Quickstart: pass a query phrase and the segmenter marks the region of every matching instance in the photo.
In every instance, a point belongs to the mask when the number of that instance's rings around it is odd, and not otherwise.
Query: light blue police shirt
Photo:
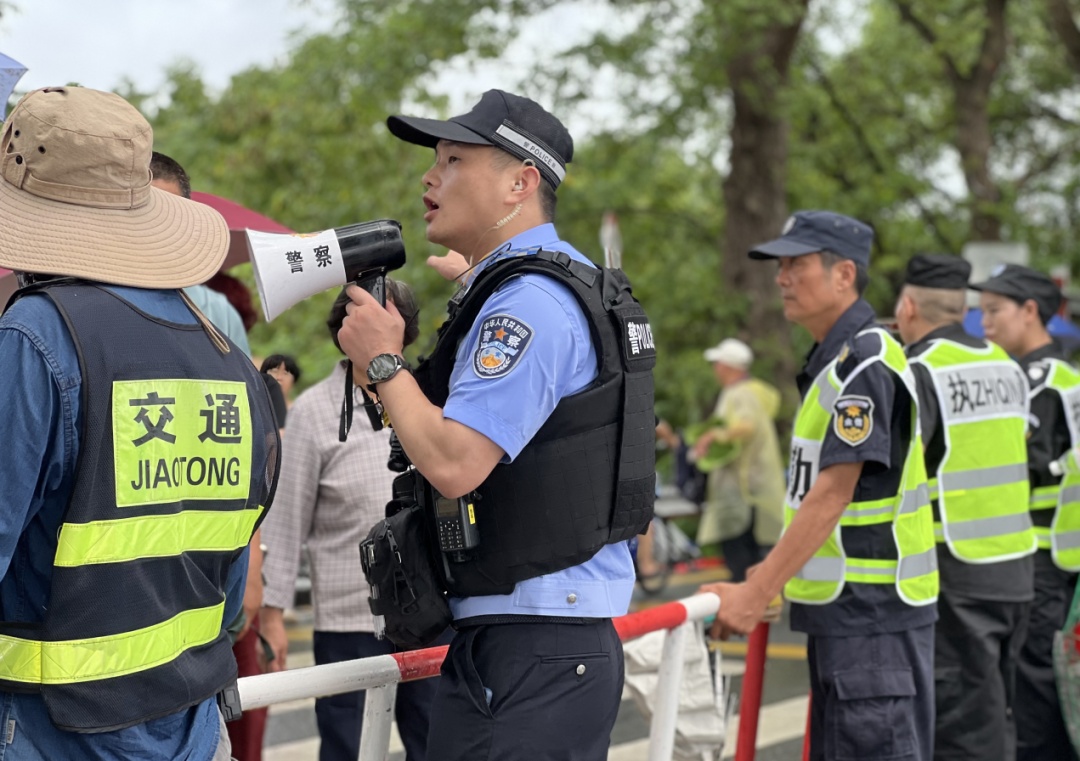
[[[468,334],[459,345],[443,415],[481,433],[505,450],[504,462],[512,462],[545,422],[561,399],[585,388],[598,374],[597,355],[591,341],[587,319],[570,289],[545,275],[527,274],[504,283],[484,304]],[[511,594],[450,599],[454,619],[507,614],[611,618],[627,613],[636,576],[627,542],[606,545],[587,562],[564,570],[519,582]],[[553,224],[545,224],[521,233],[477,265],[471,277],[515,251],[537,247],[564,252],[582,263],[590,261],[558,236]],[[504,352],[493,358],[484,350],[490,343],[490,333],[506,327],[509,337],[518,339],[513,357]]]

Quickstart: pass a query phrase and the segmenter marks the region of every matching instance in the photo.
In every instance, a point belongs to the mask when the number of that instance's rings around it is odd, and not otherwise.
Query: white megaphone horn
[[[385,274],[404,265],[406,258],[400,223],[392,219],[360,223],[309,234],[278,234],[246,230],[247,241],[265,316],[268,322],[298,302],[314,294],[352,281],[363,287],[385,305]]]

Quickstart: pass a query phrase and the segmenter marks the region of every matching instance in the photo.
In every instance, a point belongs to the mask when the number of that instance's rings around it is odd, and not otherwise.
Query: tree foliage
[[[536,50],[538,20],[553,14],[596,32],[546,40],[533,68],[506,80],[504,87],[521,89],[562,115],[598,126],[577,135],[576,157],[560,194],[558,226],[564,237],[599,261],[598,230],[603,211],[616,211],[625,243],[624,265],[651,316],[660,351],[657,390],[659,412],[680,424],[702,417],[717,389],[700,351],[728,334],[749,338],[765,359],[757,368],[786,385],[809,337],[780,323],[770,273],[747,280],[742,257],[748,240],[777,234],[785,208],[833,208],[871,222],[877,233],[869,298],[882,316],[890,316],[903,265],[918,250],[958,252],[969,239],[997,237],[1029,243],[1037,265],[1080,261],[1074,230],[1080,213],[1077,161],[1080,117],[1075,106],[1080,69],[1080,39],[1072,0],[855,0],[840,17],[835,5],[805,0],[532,0],[340,0],[345,20],[332,32],[298,41],[285,62],[236,74],[224,93],[209,92],[191,65],[179,64],[170,73],[167,97],[144,101],[154,123],[157,146],[186,165],[197,188],[224,195],[304,232],[381,216],[402,220],[410,260],[400,276],[416,288],[424,308],[418,353],[429,347],[451,288],[422,264],[435,249],[423,238],[420,177],[431,156],[392,138],[383,125],[387,114],[403,112],[448,116],[448,101],[436,93],[437,76],[450,63],[491,58],[519,71],[521,46]],[[300,357],[311,381],[326,373],[335,355],[322,325],[332,294],[324,294],[255,329],[251,341],[258,352],[288,351]],[[780,174],[765,214],[752,192],[758,170],[736,171],[753,146],[755,118],[776,131],[772,145],[781,160],[754,164]],[[740,103],[752,129],[739,133]],[[777,47],[775,35],[786,29],[786,46]]]

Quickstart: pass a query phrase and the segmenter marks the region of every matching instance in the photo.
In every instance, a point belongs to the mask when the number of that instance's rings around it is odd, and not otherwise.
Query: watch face
[[[367,371],[370,382],[376,383],[386,379],[393,375],[398,367],[398,363],[396,357],[390,354],[381,354],[372,359]]]

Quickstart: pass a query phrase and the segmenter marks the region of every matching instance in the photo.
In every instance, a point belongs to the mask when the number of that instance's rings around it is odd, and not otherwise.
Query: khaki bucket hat
[[[209,207],[151,187],[152,128],[138,110],[115,94],[77,87],[54,87],[35,90],[23,98],[4,124],[0,145],[0,266],[17,271],[78,277],[105,283],[150,288],[177,288],[203,283],[218,271],[226,256],[230,236],[222,215]]]

